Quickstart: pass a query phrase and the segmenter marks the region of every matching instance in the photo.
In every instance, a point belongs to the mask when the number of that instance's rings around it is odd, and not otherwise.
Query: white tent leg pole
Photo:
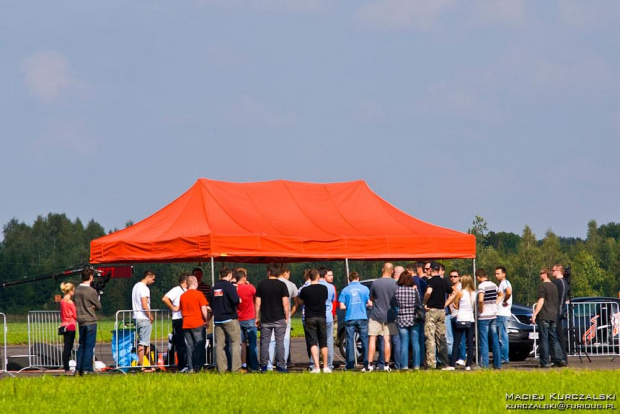
[[[479,362],[479,350],[478,327],[478,314],[477,310],[478,306],[478,296],[476,293],[476,303],[474,307],[475,322],[474,326],[475,330],[475,342],[476,346],[475,353],[475,363],[478,364]],[[476,292],[477,290],[477,281],[475,276],[476,270],[476,260],[474,257],[473,262],[473,281]]]
[[[215,364],[215,357],[216,357],[215,353],[216,343],[215,331],[215,327],[214,318],[213,320],[213,326],[212,333],[213,345],[212,354],[213,364]],[[212,281],[211,288],[212,290],[215,283],[215,276],[214,261],[214,257],[211,257],[211,271]]]
[[[349,267],[349,263],[348,258],[345,258],[345,262],[346,278],[347,284],[349,284],[349,276],[350,272]]]

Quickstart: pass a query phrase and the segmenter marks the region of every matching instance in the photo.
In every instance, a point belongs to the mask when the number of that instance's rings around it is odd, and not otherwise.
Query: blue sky
[[[584,1],[392,0],[356,1],[301,0],[93,1],[27,2],[7,0],[0,7],[0,142],[0,224],[13,218],[30,223],[38,216],[56,211],[85,222],[93,218],[109,230],[146,217],[176,198],[200,177],[241,182],[280,179],[319,182],[365,179],[375,192],[405,212],[439,225],[465,231],[477,214],[485,217],[491,230],[520,232],[527,223],[540,238],[548,228],[563,236],[585,236],[587,222],[593,218],[600,224],[620,220],[617,164],[620,136],[620,24],[620,2],[610,0]]]

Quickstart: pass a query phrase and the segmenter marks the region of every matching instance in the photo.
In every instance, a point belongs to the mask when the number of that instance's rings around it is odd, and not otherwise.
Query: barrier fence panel
[[[62,359],[63,337],[58,334],[58,329],[61,323],[61,316],[59,311],[31,311],[28,315],[28,339],[29,361],[29,368],[43,368],[54,369],[62,367]]]
[[[122,310],[116,312],[115,327],[113,332],[112,345],[112,355],[117,369],[126,371],[139,365],[147,365],[147,363],[139,364],[137,355],[138,335],[136,326],[132,310]],[[150,366],[165,369],[171,366],[175,366],[174,358],[169,354],[170,340],[172,333],[172,312],[168,309],[158,309],[150,311],[153,316],[148,363]]]
[[[597,302],[580,302],[567,305],[567,322],[569,349],[569,356],[620,356],[620,307],[617,302],[605,301]]]
[[[596,302],[574,302],[567,305],[567,318],[556,325],[564,329],[568,344],[567,356],[579,357],[584,356],[588,357],[605,356],[620,357],[620,305],[616,302],[604,301]],[[534,339],[535,358],[539,356],[538,347],[540,341],[536,325]]]
[[[0,334],[1,343],[0,341],[0,355],[1,359],[0,366],[0,372],[7,372],[8,357],[7,356],[7,335],[8,333],[6,320],[6,316],[4,313],[0,313],[0,316],[2,320],[2,331]]]

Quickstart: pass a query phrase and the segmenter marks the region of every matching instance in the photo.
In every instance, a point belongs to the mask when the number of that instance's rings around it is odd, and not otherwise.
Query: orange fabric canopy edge
[[[458,258],[474,258],[476,253],[475,236],[426,223],[397,209],[373,192],[364,181],[322,184],[296,182],[283,180],[249,183],[224,182],[200,178],[190,189],[164,208],[147,218],[127,228],[91,241],[91,263],[180,262],[206,261],[211,258],[234,262],[294,261],[351,259],[356,260]]]

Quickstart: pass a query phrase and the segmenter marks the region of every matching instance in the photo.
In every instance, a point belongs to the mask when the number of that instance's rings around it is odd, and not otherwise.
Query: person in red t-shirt
[[[196,276],[188,276],[188,289],[180,298],[180,308],[183,318],[183,327],[185,339],[187,347],[187,358],[188,367],[180,372],[186,372],[193,373],[201,370],[205,364],[206,360],[205,337],[205,327],[208,321],[208,313],[207,309],[208,303],[204,295],[198,289],[198,282]]]
[[[257,330],[255,322],[255,308],[254,304],[256,295],[256,289],[247,279],[247,274],[241,267],[235,271],[234,276],[237,280],[237,291],[241,301],[237,308],[238,317],[241,330],[242,350],[242,366],[250,370],[257,371],[259,367],[257,343]]]
[[[70,370],[69,363],[71,352],[72,351],[76,334],[76,321],[77,313],[75,304],[72,299],[76,289],[72,283],[62,283],[60,287],[62,292],[64,295],[60,303],[61,315],[61,326],[65,326],[65,332],[63,335],[64,341],[64,345],[62,354],[62,358],[65,375],[70,375]]]

